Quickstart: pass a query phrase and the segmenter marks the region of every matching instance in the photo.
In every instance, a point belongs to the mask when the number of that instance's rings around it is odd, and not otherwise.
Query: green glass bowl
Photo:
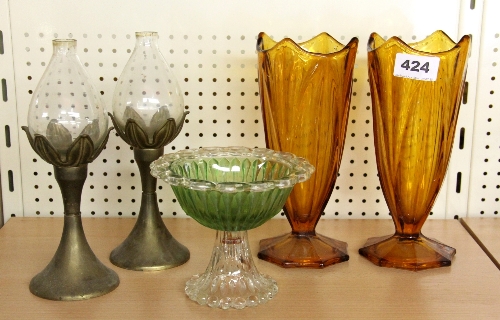
[[[273,151],[269,149],[259,148],[252,149],[243,147],[216,147],[193,150],[184,150],[164,155],[150,165],[152,175],[170,184],[183,210],[190,216],[204,226],[217,230],[230,231],[248,230],[259,226],[277,214],[283,207],[287,198],[295,184],[308,180],[315,168],[306,160],[290,153]]]

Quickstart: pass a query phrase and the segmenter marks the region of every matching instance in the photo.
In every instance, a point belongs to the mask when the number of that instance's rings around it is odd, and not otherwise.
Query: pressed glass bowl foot
[[[326,237],[320,234],[308,235],[290,233],[284,235],[272,238],[264,239],[260,241],[260,250],[258,254],[259,258],[287,268],[299,267],[322,268],[334,264],[350,260],[347,251],[347,243]]]
[[[372,238],[368,239],[364,247],[359,249],[359,253],[378,266],[387,267],[398,268],[416,271],[426,269],[442,267],[451,265],[451,261],[455,254],[456,250],[435,240],[426,237],[421,234],[415,238],[405,237],[397,235]]]
[[[260,226],[278,213],[283,207],[294,185],[308,180],[315,168],[306,160],[289,153],[260,148],[227,147],[225,148],[202,148],[194,150],[184,150],[163,156],[151,164],[151,174],[170,184],[183,210],[203,226],[217,230],[216,240],[210,263],[203,274],[195,276],[186,283],[185,291],[189,298],[203,305],[225,309],[233,308],[240,309],[265,303],[276,295],[278,287],[275,281],[267,276],[260,274],[255,266],[249,249],[246,231]]]
[[[268,276],[260,274],[256,268],[253,262],[248,244],[246,231],[217,231],[216,240],[210,263],[206,270],[203,274],[193,276],[186,284],[185,291],[190,299],[197,302],[201,305],[207,305],[214,308],[219,308],[226,309],[231,308],[240,309],[265,303],[276,295],[278,288],[276,282]]]

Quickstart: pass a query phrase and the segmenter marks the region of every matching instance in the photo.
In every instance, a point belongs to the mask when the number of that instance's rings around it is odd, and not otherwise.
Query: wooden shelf
[[[117,272],[121,281],[119,287],[108,295],[86,301],[70,302],[47,301],[29,293],[28,285],[31,278],[45,267],[55,252],[62,232],[63,218],[12,218],[0,231],[0,318],[5,319],[226,319],[283,319],[334,319],[496,319],[500,313],[499,293],[500,283],[500,272],[457,220],[428,220],[424,227],[424,234],[456,248],[457,252],[451,267],[415,272],[377,267],[356,253],[368,237],[379,236],[393,233],[393,225],[391,220],[321,220],[317,228],[318,233],[348,242],[350,261],[322,269],[284,269],[256,258],[259,240],[290,231],[287,220],[281,219],[272,220],[249,233],[251,248],[257,267],[261,272],[271,275],[279,284],[279,294],[265,305],[241,310],[220,310],[198,305],[187,298],[183,291],[185,282],[192,275],[204,271],[208,263],[216,232],[203,227],[191,219],[165,219],[165,223],[175,238],[190,249],[191,258],[185,265],[169,270],[157,272],[139,272],[124,270],[113,266],[108,259],[109,254],[130,232],[135,220],[127,218],[84,218],[83,224],[89,243],[102,262]]]
[[[498,241],[500,236],[500,219],[488,218],[464,218],[460,220],[462,224],[476,241],[482,248],[496,266],[500,269],[500,242]]]

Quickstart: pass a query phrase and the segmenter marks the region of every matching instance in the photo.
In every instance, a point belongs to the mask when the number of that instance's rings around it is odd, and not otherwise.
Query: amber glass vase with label
[[[370,37],[368,43],[368,63],[371,92],[376,159],[381,187],[395,225],[395,235],[369,239],[363,248],[359,249],[359,253],[375,264],[380,266],[416,270],[449,266],[456,250],[435,240],[422,235],[421,229],[430,212],[444,179],[453,145],[455,131],[464,84],[471,37],[466,34],[457,44],[441,31],[437,31],[420,42],[406,44],[399,38],[393,37],[386,41],[374,32]]]
[[[351,93],[353,71],[358,42],[358,38],[353,38],[347,45],[343,45],[325,32],[305,42],[297,43],[288,38],[276,42],[264,33],[260,33],[257,41],[259,85],[267,146],[272,149],[293,153],[308,160],[316,169],[310,180],[294,187],[285,205],[284,210],[293,232],[272,238],[261,240],[258,257],[284,267],[303,267],[320,268],[348,260],[347,246],[345,242],[327,237],[316,233],[315,228],[326,206],[332,192],[339,170],[344,145]]]

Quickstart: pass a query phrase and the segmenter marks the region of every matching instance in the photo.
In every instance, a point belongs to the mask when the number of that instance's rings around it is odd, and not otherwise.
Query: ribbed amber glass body
[[[457,44],[441,31],[437,31],[425,39],[417,43],[407,44],[395,36],[386,41],[374,32],[368,41],[368,65],[371,90],[376,158],[381,186],[395,225],[395,236],[369,240],[366,246],[358,251],[377,265],[416,270],[450,265],[455,249],[424,237],[421,233],[421,229],[431,210],[445,176],[452,148],[463,88],[471,38],[465,35]],[[427,81],[402,77],[394,75],[396,56],[399,52],[414,56],[439,57],[436,81]]]
[[[328,34],[323,33],[308,41],[298,44],[287,38],[277,43],[262,32],[258,38],[257,47],[259,63],[259,84],[267,147],[271,149],[290,152],[305,158],[317,168],[309,181],[295,186],[285,205],[285,212],[292,229],[292,233],[274,238],[261,240],[259,258],[275,263],[284,267],[312,267],[319,268],[335,263],[348,260],[347,245],[343,242],[315,234],[315,228],[332,192],[340,165],[345,138],[352,84],[352,75],[358,41],[355,37],[345,46],[338,42]]]

